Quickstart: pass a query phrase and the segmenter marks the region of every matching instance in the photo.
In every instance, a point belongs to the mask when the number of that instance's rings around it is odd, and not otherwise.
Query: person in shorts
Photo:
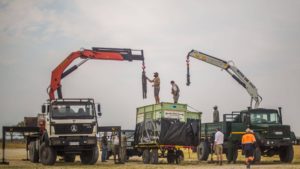
[[[152,83],[153,83],[154,91],[154,95],[156,104],[159,104],[160,102],[159,94],[160,90],[160,80],[159,76],[157,72],[155,72],[154,75],[154,79],[152,80],[147,77],[147,80]]]
[[[217,128],[216,130],[214,144],[215,153],[217,157],[217,163],[218,165],[222,165],[222,161],[223,161],[222,157],[223,151],[224,135],[220,130],[220,128]]]
[[[246,159],[245,162],[247,166],[247,169],[250,169],[250,165],[251,163],[254,159],[254,153],[256,140],[252,130],[248,128],[247,127],[246,132],[242,137],[242,149]]]

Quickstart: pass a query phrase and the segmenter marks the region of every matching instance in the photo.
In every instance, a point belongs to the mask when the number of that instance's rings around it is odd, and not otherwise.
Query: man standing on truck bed
[[[173,96],[174,102],[174,103],[178,103],[179,95],[180,90],[177,84],[172,80],[170,83],[171,83],[172,87],[171,92]]]
[[[160,102],[159,94],[160,90],[160,80],[159,76],[157,72],[155,72],[154,74],[154,78],[155,79],[151,80],[147,77],[147,79],[148,81],[153,83],[154,91],[154,95],[156,103],[157,104],[161,103]]]
[[[256,140],[252,130],[248,128],[246,130],[246,134],[243,135],[242,140],[242,148],[246,158],[246,161],[247,169],[250,169],[250,163],[254,160],[253,153],[254,155],[255,144]]]
[[[223,147],[224,139],[224,135],[220,130],[220,128],[217,128],[216,130],[214,143],[215,153],[217,157],[217,164],[222,165],[222,161]]]

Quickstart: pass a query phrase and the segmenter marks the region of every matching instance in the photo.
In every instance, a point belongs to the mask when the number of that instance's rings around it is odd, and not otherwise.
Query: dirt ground
[[[78,157],[76,159],[76,163],[65,163],[59,160],[58,156],[57,163],[53,166],[44,166],[40,164],[35,164],[28,161],[23,161],[26,157],[26,151],[22,148],[9,148],[5,150],[6,155],[6,159],[9,161],[9,165],[0,165],[0,168],[19,169],[39,169],[44,168],[59,169],[63,168],[70,169],[94,169],[98,168],[121,169],[161,169],[159,168],[168,169],[200,169],[198,168],[205,169],[242,169],[246,168],[243,162],[244,159],[240,154],[237,164],[227,164],[226,162],[221,166],[207,162],[198,162],[196,159],[196,154],[185,151],[185,160],[182,164],[178,165],[175,164],[171,165],[167,164],[166,159],[160,159],[159,164],[155,165],[146,165],[142,163],[142,159],[139,157],[133,157],[125,164],[114,164],[113,160],[108,160],[108,162],[103,163],[99,160],[96,165],[82,165]],[[257,169],[263,168],[270,169],[280,169],[284,168],[291,169],[300,169],[300,146],[295,146],[295,156],[293,164],[280,164],[277,157],[263,157],[261,164],[254,165],[250,168]],[[2,160],[2,148],[1,150],[1,162]]]

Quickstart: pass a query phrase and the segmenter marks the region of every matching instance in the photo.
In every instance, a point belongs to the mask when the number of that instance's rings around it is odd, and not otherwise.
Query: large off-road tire
[[[294,152],[293,145],[288,145],[290,146],[284,146],[280,147],[279,153],[280,161],[286,163],[291,163],[293,160],[294,156]]]
[[[254,158],[253,163],[257,163],[256,164],[261,162],[261,150],[258,146],[254,151],[254,155],[253,153]]]
[[[175,154],[174,150],[168,150],[167,155],[167,161],[169,164],[173,164],[174,163],[176,158],[176,154]]]
[[[150,150],[149,149],[145,149],[143,152],[142,157],[144,165],[145,164],[149,164],[150,162]]]
[[[153,164],[158,164],[158,158],[159,160],[158,155],[158,149],[152,149],[152,151],[150,153],[150,163]]]
[[[64,162],[73,163],[75,160],[76,155],[74,154],[65,154],[64,157]]]
[[[40,159],[42,164],[45,165],[52,165],[56,162],[57,154],[55,150],[52,148],[54,147],[48,146],[45,142],[41,144],[40,149]]]
[[[98,147],[97,146],[93,146],[91,150],[83,151],[80,155],[81,163],[83,164],[92,165],[96,163],[98,161],[99,155]]]
[[[176,164],[180,164],[183,160],[184,162],[184,154],[182,150],[177,150],[176,153]]]
[[[31,141],[29,144],[29,157],[30,161],[34,163],[38,163],[39,161],[39,153],[37,149],[36,148],[36,141]]]
[[[210,151],[209,144],[206,142],[201,142],[200,145],[197,146],[197,156],[199,161],[206,161],[208,159]]]

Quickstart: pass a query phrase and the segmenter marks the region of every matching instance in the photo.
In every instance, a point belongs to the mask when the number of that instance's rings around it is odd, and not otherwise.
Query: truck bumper
[[[95,145],[97,144],[97,140],[96,137],[83,137],[69,136],[66,136],[62,137],[56,137],[50,138],[50,145],[55,146],[84,146]]]
[[[267,140],[263,140],[261,144],[264,146],[268,147],[272,146],[270,147],[276,147],[287,146],[292,144],[291,140],[287,139],[279,139],[281,140],[277,139],[265,139]]]

